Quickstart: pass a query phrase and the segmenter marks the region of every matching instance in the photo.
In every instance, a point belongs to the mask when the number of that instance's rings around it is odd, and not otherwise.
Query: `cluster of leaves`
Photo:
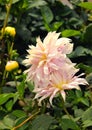
[[[81,2],[81,0],[70,0],[72,5],[73,5],[73,9],[70,9],[67,5],[63,5],[60,0],[12,0],[12,4],[10,12],[7,23],[7,25],[12,26],[16,28],[16,34],[14,44],[13,56],[12,57],[18,61],[20,65],[21,72],[19,74],[17,70],[17,72],[9,73],[3,85],[3,90],[0,94],[0,130],[17,130],[15,129],[22,130],[58,130],[62,129],[63,130],[92,130],[92,37],[92,32],[91,34],[92,26],[92,3],[86,2]],[[61,37],[67,37],[71,38],[74,43],[74,50],[69,56],[74,63],[75,61],[78,65],[76,67],[80,68],[81,71],[85,72],[87,80],[89,84],[86,88],[82,87],[81,91],[75,90],[70,90],[67,94],[67,98],[65,104],[63,104],[60,97],[56,97],[53,101],[53,107],[48,103],[48,99],[43,102],[42,106],[39,106],[36,101],[33,100],[34,94],[32,91],[34,86],[30,82],[26,82],[26,75],[23,74],[24,69],[27,69],[23,66],[22,61],[26,53],[26,50],[29,44],[35,44],[35,39],[39,34],[42,38],[50,31],[54,31],[61,32]],[[0,0],[0,28],[2,28],[6,15],[6,13],[10,0]],[[0,56],[2,52],[1,41],[0,44]],[[0,76],[2,73],[2,69],[0,66]],[[31,122],[26,120],[31,118]],[[4,53],[6,57],[6,49]],[[12,40],[9,37],[8,40]],[[37,115],[33,114],[37,112]],[[32,117],[30,116],[35,115]]]

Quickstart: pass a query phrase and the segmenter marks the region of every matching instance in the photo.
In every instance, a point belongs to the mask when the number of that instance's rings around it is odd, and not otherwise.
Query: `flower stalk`
[[[4,21],[3,29],[1,39],[3,38],[5,30],[5,28],[7,24],[9,16],[12,3],[12,0],[10,0],[9,4],[7,5],[6,6],[7,11],[5,20]]]
[[[8,4],[6,6],[6,10],[7,10],[6,14],[6,18],[5,18],[3,27],[1,37],[0,38],[1,42],[1,46],[2,52],[0,56],[1,62],[1,69],[0,67],[2,74],[3,74],[1,83],[0,88],[0,93],[2,93],[2,87],[4,86],[7,75],[8,72],[5,70],[5,63],[4,59],[5,47],[5,43],[3,38],[5,33],[5,29],[7,24],[10,12],[10,11],[12,4],[12,0],[10,0]],[[13,43],[10,49],[10,52],[8,53],[11,53],[11,49],[13,48]],[[11,56],[10,55],[10,57],[11,57]],[[7,61],[6,60],[6,62],[7,62]]]
[[[20,124],[17,126],[16,126],[10,130],[16,130],[22,126],[30,120],[40,112],[40,110],[38,111],[29,117]]]

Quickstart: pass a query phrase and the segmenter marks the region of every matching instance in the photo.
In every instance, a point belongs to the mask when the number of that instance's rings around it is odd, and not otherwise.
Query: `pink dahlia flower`
[[[35,99],[39,99],[39,104],[40,104],[42,100],[47,99],[45,98],[49,97],[50,104],[52,105],[52,100],[58,92],[59,93],[60,93],[64,101],[65,101],[66,97],[65,89],[66,90],[76,89],[80,90],[79,84],[80,85],[84,85],[88,84],[86,80],[84,78],[80,78],[81,75],[84,75],[82,74],[78,76],[75,76],[75,75],[78,70],[77,70],[70,68],[66,68],[65,70],[53,72],[50,77],[50,81],[48,86],[36,88],[35,87],[34,92],[36,92],[36,94]]]
[[[72,52],[73,48],[73,44],[72,44],[70,39],[68,38],[59,38],[60,34],[60,33],[53,32],[49,32],[43,41],[43,43],[39,37],[37,38],[37,42],[36,46],[29,46],[28,54],[24,62],[26,66],[29,66],[29,69],[24,72],[27,73],[27,80],[31,80],[34,84],[35,85],[34,90],[36,93],[35,99],[39,98],[39,102],[48,97],[50,97],[50,102],[52,105],[52,100],[54,96],[58,93],[60,93],[65,101],[66,96],[65,91],[65,90],[74,89],[80,89],[79,86],[79,85],[83,85],[87,84],[86,80],[84,78],[80,78],[80,74],[79,76],[75,76],[75,75],[79,70],[75,68],[75,64],[70,61],[66,54],[70,54]]]
[[[66,55],[67,54],[71,53],[73,49],[73,44],[72,44],[70,39],[68,38],[58,38],[60,34],[60,33],[53,32],[49,32],[43,41],[43,44],[39,37],[37,38],[37,42],[36,46],[29,46],[29,48],[28,53],[29,53],[24,61],[25,65],[30,67],[29,68],[29,69],[25,71],[28,74],[27,79],[33,81],[36,87],[44,86],[47,82],[47,86],[49,83],[49,77],[52,72],[57,70],[58,71],[62,68],[64,68],[70,66],[74,67],[76,65],[72,63]]]

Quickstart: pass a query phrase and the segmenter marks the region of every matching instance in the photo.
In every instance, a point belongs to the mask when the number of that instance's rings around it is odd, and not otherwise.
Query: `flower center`
[[[62,87],[64,83],[62,82],[61,82],[57,84],[52,85],[54,86],[54,87],[59,89],[62,90],[64,88]]]
[[[46,61],[47,57],[46,54],[43,54],[41,58],[41,61],[44,60]]]
[[[60,90],[64,88],[62,88],[63,83],[61,81],[60,83],[55,86],[60,89]]]

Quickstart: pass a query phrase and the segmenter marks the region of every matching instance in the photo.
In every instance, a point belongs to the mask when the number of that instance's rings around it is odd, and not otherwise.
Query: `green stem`
[[[65,106],[63,106],[63,109],[70,119],[72,120],[72,118]]]
[[[7,9],[6,18],[5,18],[3,27],[2,34],[0,38],[2,41],[1,49],[4,50],[5,48],[3,37],[4,36],[5,28],[7,24],[10,11],[12,3],[12,0],[10,0],[8,5],[9,7]],[[1,61],[1,67],[2,71],[1,69],[3,76],[1,77],[3,77],[1,82],[0,89],[0,94],[2,91],[2,87],[4,86],[5,82],[6,75],[6,71],[3,69],[5,69],[4,66],[4,51],[3,51],[0,57]],[[4,73],[3,71],[4,70]]]
[[[2,39],[4,35],[6,25],[7,25],[9,15],[12,3],[12,0],[10,0],[9,4],[8,5],[9,7],[7,9],[6,17],[4,21],[3,30],[1,38]]]
[[[66,108],[64,99],[63,99],[61,95],[60,96],[62,101],[62,105],[63,109],[67,115],[71,120],[73,120],[72,116],[71,116]]]
[[[46,110],[47,103],[45,102],[43,102],[41,109],[41,114],[44,114]]]
[[[17,27],[20,23],[20,21],[22,16],[22,12],[21,11],[17,18]]]
[[[6,74],[6,70],[4,70],[4,71],[1,84],[0,87],[0,95],[2,92],[2,87],[4,86],[5,82]]]
[[[11,56],[14,44],[14,42],[12,42],[10,49],[8,54],[9,54],[10,59],[12,58],[12,54]]]
[[[12,73],[12,77],[14,80],[16,88],[18,84],[17,83],[16,77],[15,77],[14,73]]]
[[[15,127],[10,130],[15,130],[21,127],[22,126],[31,119],[39,113],[41,111],[38,111],[32,115],[22,122],[22,123]]]

